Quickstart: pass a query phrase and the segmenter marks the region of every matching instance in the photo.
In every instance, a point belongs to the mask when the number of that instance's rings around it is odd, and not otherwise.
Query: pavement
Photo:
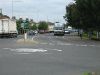
[[[100,42],[96,41],[86,40],[82,40],[78,37],[74,35],[70,35],[66,34],[65,36],[53,36],[53,34],[39,34],[35,36],[28,37],[29,40],[31,40],[30,42],[34,41],[38,43],[19,43],[18,41],[24,37],[22,36],[18,36],[18,38],[4,38],[0,39],[0,75],[83,75],[84,72],[100,72]]]

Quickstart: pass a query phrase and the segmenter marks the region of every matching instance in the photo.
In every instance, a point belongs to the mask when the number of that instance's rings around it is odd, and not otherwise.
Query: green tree
[[[24,29],[25,28],[27,30],[29,30],[30,26],[30,22],[28,18],[26,18],[25,23]]]
[[[37,27],[35,23],[32,27],[31,25],[31,29],[33,30],[37,30]]]
[[[100,3],[100,0],[76,0],[77,9],[79,10],[81,15],[80,14],[81,20],[85,28],[86,29],[90,32],[95,31],[99,32],[100,30],[100,5],[99,7]]]
[[[21,24],[23,23],[23,19],[21,18],[20,18],[16,20],[17,28],[17,29],[19,33],[22,33],[22,29]]]
[[[39,22],[39,24],[38,29],[41,30],[47,30],[48,28],[48,23],[44,22],[46,21],[43,21]]]
[[[73,27],[82,29],[89,32],[89,33],[94,31],[98,31],[99,33],[100,29],[100,0],[73,0],[76,2],[72,4],[71,4],[66,7],[66,15],[64,16],[65,20],[69,23],[67,24]]]
[[[70,3],[67,7],[66,5],[66,13],[64,17],[67,22],[69,22],[66,24],[75,28],[80,29],[82,27],[80,23],[80,16],[75,3],[71,4]]]

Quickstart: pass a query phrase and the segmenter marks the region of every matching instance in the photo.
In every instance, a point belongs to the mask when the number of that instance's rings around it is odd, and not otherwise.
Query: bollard
[[[24,43],[27,38],[27,33],[25,33],[24,36]]]

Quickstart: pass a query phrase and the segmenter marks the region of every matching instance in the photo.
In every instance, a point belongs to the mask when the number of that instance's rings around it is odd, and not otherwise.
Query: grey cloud
[[[14,2],[14,15],[19,16],[27,16],[33,18],[37,20],[39,15],[39,20],[47,20],[47,16],[52,22],[54,19],[54,22],[57,18],[57,20],[61,19],[59,20],[64,21],[63,18],[62,18],[65,13],[65,6],[69,3],[74,1],[71,0],[13,0]],[[11,6],[11,2],[8,2],[12,0],[9,0],[0,0],[0,7],[4,8],[2,9],[7,13],[5,14],[11,15],[11,10],[12,10]],[[5,3],[4,1],[5,1],[7,2]],[[2,5],[6,4],[5,5],[5,6]]]

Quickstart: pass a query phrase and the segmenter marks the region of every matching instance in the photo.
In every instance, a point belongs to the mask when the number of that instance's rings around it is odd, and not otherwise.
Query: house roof
[[[46,22],[50,25],[54,25],[54,23],[50,22]]]
[[[0,19],[10,19],[10,17],[6,15],[2,15],[1,14]]]

